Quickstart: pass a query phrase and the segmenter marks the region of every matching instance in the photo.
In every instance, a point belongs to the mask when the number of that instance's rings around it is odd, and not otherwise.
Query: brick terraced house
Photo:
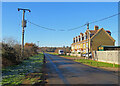
[[[89,46],[89,50],[91,53],[92,49],[93,51],[97,50],[95,51],[99,50],[97,48],[102,45],[110,46],[114,46],[115,45],[115,41],[111,36],[111,32],[107,30],[104,30],[102,27],[100,30],[98,26],[94,26],[94,30],[91,30],[87,29],[85,33],[79,33],[81,34],[73,38],[73,43],[71,45],[71,52],[76,53],[80,52],[81,53],[87,53],[88,51],[88,44]],[[89,38],[89,43],[88,40],[88,35],[90,39]],[[88,34],[89,32],[89,36]]]

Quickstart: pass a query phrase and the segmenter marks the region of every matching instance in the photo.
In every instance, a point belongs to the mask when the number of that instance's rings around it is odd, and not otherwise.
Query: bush
[[[2,50],[1,48],[2,52],[2,58],[6,58],[2,60],[3,65],[5,65],[4,62],[5,64],[8,59],[10,61],[14,64],[17,64],[23,60],[25,59],[29,59],[27,58],[33,55],[38,54],[37,51],[38,47],[34,44],[32,43],[28,43],[28,45],[25,45],[24,50],[24,58],[21,59],[21,45],[16,42],[11,40],[11,41],[10,40],[8,41],[4,40],[1,44],[2,46]],[[10,41],[11,43],[9,43]],[[5,59],[6,61],[4,61]]]

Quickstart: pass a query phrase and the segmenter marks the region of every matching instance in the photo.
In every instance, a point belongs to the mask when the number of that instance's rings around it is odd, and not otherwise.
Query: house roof
[[[113,36],[111,36],[107,33],[111,31],[106,30],[108,31],[106,31],[102,28],[97,30],[86,30],[85,34],[87,34],[88,31],[92,34],[93,34],[93,36],[89,38],[92,39],[102,30],[108,35],[111,40],[113,40],[114,43],[116,41],[111,37]],[[82,35],[83,37],[83,33],[79,33],[81,34],[73,38],[81,37],[80,36]],[[84,41],[83,39],[82,43]]]
[[[113,36],[111,36],[102,28],[98,30],[97,31],[91,38],[92,40],[102,29],[110,38],[110,39],[114,41],[115,43],[115,40],[111,37]]]
[[[92,33],[93,34],[97,32],[94,30],[89,30],[91,34]]]
[[[92,34],[94,34],[99,30],[94,31],[96,30],[90,30],[88,31]],[[88,30],[87,29],[85,33],[87,34]]]

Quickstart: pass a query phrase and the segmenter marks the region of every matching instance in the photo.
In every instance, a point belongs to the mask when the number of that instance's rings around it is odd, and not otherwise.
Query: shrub
[[[13,47],[9,46],[7,45],[9,44],[3,44],[2,42],[2,58],[5,58],[12,61],[13,63],[17,63],[17,59],[18,57],[16,56],[16,52],[17,53]]]
[[[29,59],[27,58],[33,55],[38,54],[37,51],[38,48],[35,44],[31,43],[27,43],[24,48],[24,58],[21,59],[21,45],[19,44],[17,43],[19,42],[13,41],[9,39],[9,41],[7,40],[8,41],[5,40],[1,43],[2,47],[1,46],[2,50],[1,48],[2,52],[2,58],[6,58],[2,60],[3,66],[5,62],[6,64],[7,59],[8,60],[11,61],[10,64],[12,61],[13,64],[17,64],[23,60],[25,59]],[[4,61],[5,59],[6,61]]]

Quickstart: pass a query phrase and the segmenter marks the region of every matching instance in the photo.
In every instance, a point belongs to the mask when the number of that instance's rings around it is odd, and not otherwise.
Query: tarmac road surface
[[[118,84],[118,76],[113,73],[112,73],[108,71],[106,71],[102,69],[96,68],[81,64],[82,63],[75,62],[71,60],[49,54],[45,53],[46,63],[47,76],[47,82],[48,80],[47,84]]]

